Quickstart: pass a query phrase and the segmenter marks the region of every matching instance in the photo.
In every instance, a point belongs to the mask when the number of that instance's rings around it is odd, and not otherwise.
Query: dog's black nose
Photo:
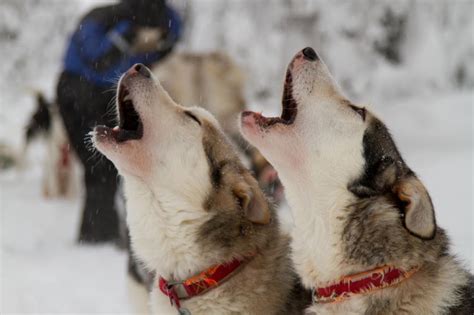
[[[319,58],[316,52],[311,47],[307,47],[302,50],[304,56],[307,60],[314,61],[318,60]]]
[[[147,78],[150,78],[151,76],[151,74],[148,68],[142,64],[136,64],[134,67],[135,71],[139,73]]]

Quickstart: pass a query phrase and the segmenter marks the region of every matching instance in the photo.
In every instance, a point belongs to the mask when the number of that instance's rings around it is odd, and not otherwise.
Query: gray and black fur
[[[406,224],[406,212],[410,202],[400,197],[399,187],[409,180],[414,180],[421,184],[414,173],[404,162],[389,132],[381,121],[373,117],[363,137],[363,155],[365,159],[365,167],[363,173],[349,185],[349,190],[357,197],[357,201],[346,209],[346,215],[341,218],[344,228],[340,239],[347,264],[353,265],[355,269],[369,269],[378,266],[389,265],[408,268],[418,265],[421,269],[410,278],[402,283],[384,298],[371,297],[366,314],[398,314],[405,311],[412,314],[414,310],[419,310],[418,314],[424,314],[428,308],[421,307],[424,303],[431,306],[438,303],[439,307],[431,308],[443,314],[474,314],[474,279],[449,252],[449,240],[444,230],[436,225],[432,202],[426,190],[422,189],[420,198],[425,199],[426,203],[419,203],[425,209],[416,209],[433,213],[425,217],[434,227],[431,233],[419,235]],[[428,302],[430,294],[439,296],[437,301]]]
[[[250,253],[257,254],[241,272],[243,274],[230,279],[230,286],[247,287],[267,287],[267,292],[259,298],[262,307],[267,304],[266,309],[270,310],[267,305],[272,305],[277,310],[276,314],[302,314],[303,310],[312,302],[310,292],[302,287],[293,269],[290,257],[289,238],[281,233],[277,216],[275,211],[261,191],[257,182],[248,169],[244,167],[237,156],[234,148],[227,140],[225,135],[211,125],[204,122],[205,134],[203,143],[210,169],[209,175],[213,184],[213,188],[205,203],[204,208],[215,215],[200,228],[197,240],[203,251],[217,251],[224,261]],[[248,215],[245,210],[253,207],[270,209],[270,221],[266,224],[257,224],[248,219]],[[247,192],[249,187],[254,193],[249,196]]]

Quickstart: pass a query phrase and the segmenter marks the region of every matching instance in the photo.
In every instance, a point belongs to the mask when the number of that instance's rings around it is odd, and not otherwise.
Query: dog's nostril
[[[304,56],[307,60],[314,61],[318,60],[319,58],[316,52],[310,47],[305,47],[302,52]]]
[[[142,64],[136,64],[134,68],[137,72],[146,77],[149,78],[151,77],[151,74],[147,67]]]

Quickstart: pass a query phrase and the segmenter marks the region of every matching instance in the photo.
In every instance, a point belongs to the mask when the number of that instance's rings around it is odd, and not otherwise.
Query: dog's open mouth
[[[112,138],[119,143],[131,140],[140,140],[143,136],[143,124],[134,104],[129,91],[125,85],[121,84],[118,90],[117,104],[119,124],[112,129],[105,126],[97,126],[95,129],[99,136],[107,138]]]
[[[292,75],[290,70],[287,70],[286,78],[284,86],[284,90],[282,100],[282,113],[280,118],[281,122],[289,125],[293,123],[296,117],[297,113],[297,104],[293,96],[293,80]]]
[[[253,113],[256,120],[259,126],[263,128],[267,128],[278,123],[287,125],[291,125],[295,120],[297,113],[297,103],[293,96],[293,80],[291,71],[288,68],[286,75],[283,94],[282,99],[282,112],[280,117],[265,117],[260,114]],[[248,112],[243,114],[246,115],[252,112]]]
[[[140,140],[143,136],[143,125],[139,115],[135,108],[135,106],[128,90],[127,87],[122,84],[119,88],[117,104],[118,104],[119,125],[113,129],[117,142],[123,142],[129,140]]]

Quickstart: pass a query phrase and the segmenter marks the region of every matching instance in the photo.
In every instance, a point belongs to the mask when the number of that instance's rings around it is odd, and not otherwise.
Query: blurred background
[[[283,79],[287,63],[295,53],[304,47],[311,46],[318,52],[346,93],[356,103],[365,104],[382,118],[391,130],[409,166],[416,171],[426,185],[435,205],[438,224],[447,229],[453,244],[453,250],[472,271],[474,266],[473,247],[473,200],[474,0],[403,0],[399,1],[379,0],[336,1],[298,0],[239,1],[223,0],[168,1],[184,19],[184,34],[176,48],[177,52],[205,52],[219,50],[229,55],[243,71],[245,79],[245,102],[248,108],[270,114],[279,113]],[[48,99],[53,100],[67,42],[82,16],[93,7],[115,1],[75,0],[0,0],[0,145],[23,155],[23,167],[0,169],[1,249],[1,313],[56,312],[93,313],[99,312],[118,313],[133,312],[128,302],[126,284],[126,253],[112,245],[77,245],[76,240],[81,213],[80,192],[73,198],[45,199],[41,188],[43,161],[49,158],[45,145],[38,141],[24,153],[20,153],[24,141],[23,130],[37,102],[32,91],[42,90]]]

